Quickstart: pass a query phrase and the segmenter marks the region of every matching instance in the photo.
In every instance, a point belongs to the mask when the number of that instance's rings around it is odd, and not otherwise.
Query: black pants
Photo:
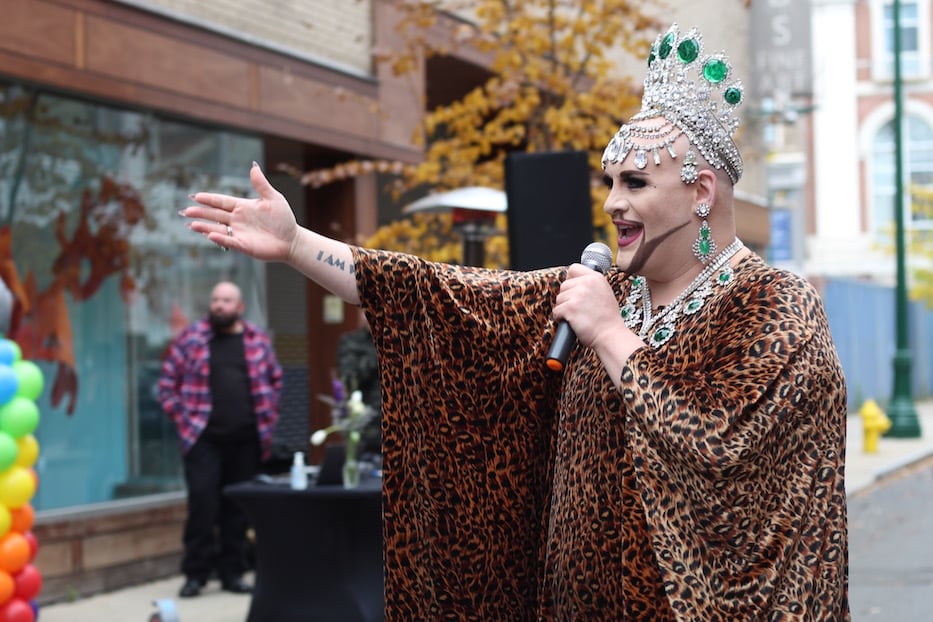
[[[183,537],[184,551],[181,570],[187,577],[207,581],[214,569],[222,580],[241,576],[247,569],[247,540],[248,520],[237,503],[222,494],[223,486],[251,479],[258,473],[260,464],[260,449],[258,438],[234,442],[216,442],[201,437],[184,457],[185,476],[188,492],[188,513]]]

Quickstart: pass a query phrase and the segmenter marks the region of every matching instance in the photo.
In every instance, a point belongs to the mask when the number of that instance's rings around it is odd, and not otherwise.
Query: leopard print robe
[[[379,352],[383,387],[384,514],[386,619],[391,622],[440,620],[513,621],[834,621],[847,620],[847,539],[844,473],[846,398],[844,380],[819,296],[804,279],[768,266],[754,254],[741,261],[731,286],[714,292],[698,314],[680,317],[674,337],[660,349],[642,348],[630,357],[617,390],[592,350],[575,347],[563,375],[552,372],[543,364],[555,327],[549,315],[565,269],[505,272],[433,263],[408,255],[354,248],[356,278]],[[630,287],[626,275],[612,268],[608,277],[620,301]]]

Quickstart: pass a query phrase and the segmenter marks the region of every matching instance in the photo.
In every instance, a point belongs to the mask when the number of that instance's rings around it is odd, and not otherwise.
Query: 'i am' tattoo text
[[[322,250],[317,253],[316,260],[327,265],[335,268],[343,272],[347,272],[351,274],[355,273],[355,267],[352,262],[348,262],[342,259],[339,259],[331,253],[327,253]]]

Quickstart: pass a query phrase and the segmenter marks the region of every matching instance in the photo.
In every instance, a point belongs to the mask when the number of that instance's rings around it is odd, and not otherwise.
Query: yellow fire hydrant
[[[890,420],[874,400],[870,399],[864,403],[859,412],[862,419],[863,427],[863,449],[864,453],[878,453],[878,443],[880,436],[889,430],[892,424]]]

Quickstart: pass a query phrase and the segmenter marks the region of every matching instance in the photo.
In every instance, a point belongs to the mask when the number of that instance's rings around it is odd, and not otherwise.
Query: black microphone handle
[[[576,343],[576,336],[568,321],[561,321],[558,325],[555,335],[548,352],[546,364],[550,370],[557,371],[562,371],[566,362],[570,352]]]

